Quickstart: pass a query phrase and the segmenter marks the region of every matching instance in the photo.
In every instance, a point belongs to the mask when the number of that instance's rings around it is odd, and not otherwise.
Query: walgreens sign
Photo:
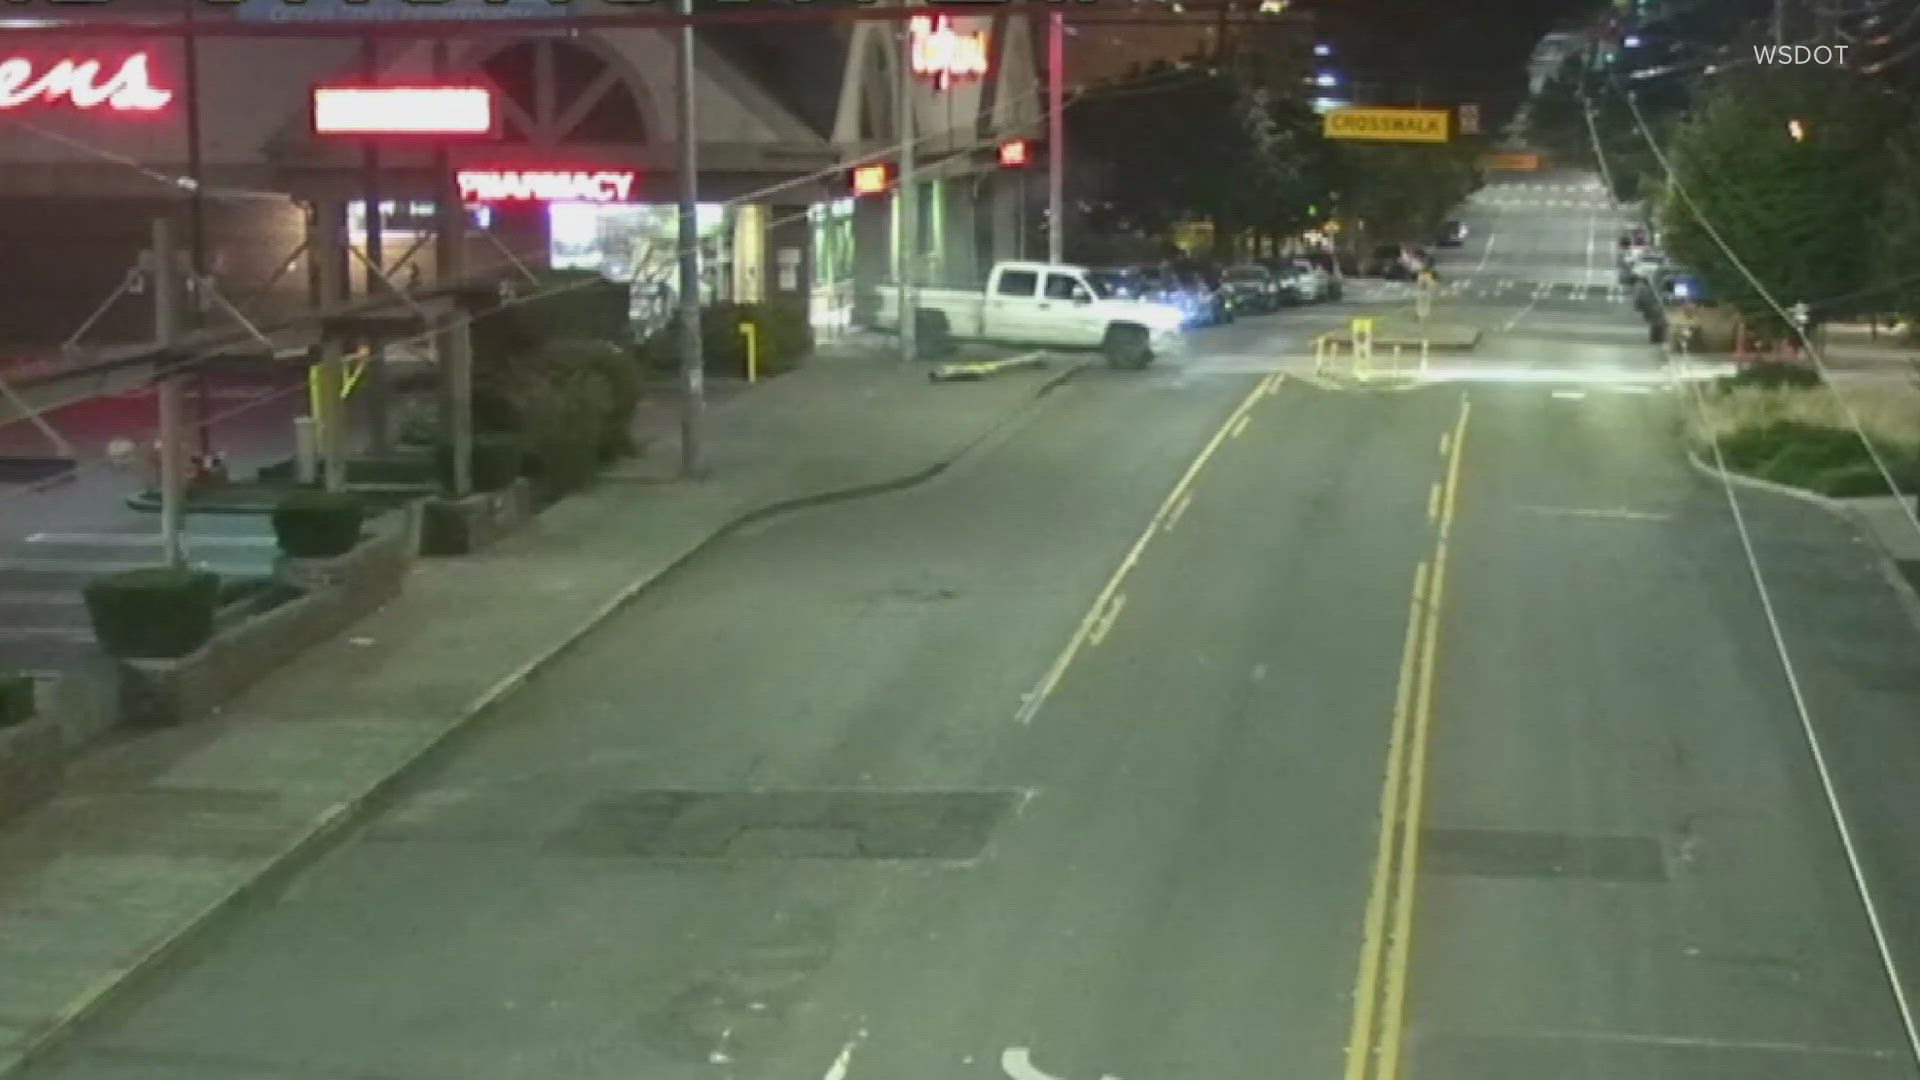
[[[119,112],[152,112],[163,108],[173,100],[174,92],[154,85],[147,53],[137,53],[114,62],[91,57],[65,57],[47,60],[18,56],[0,56],[0,112],[38,106],[63,106],[83,110],[102,109]]]

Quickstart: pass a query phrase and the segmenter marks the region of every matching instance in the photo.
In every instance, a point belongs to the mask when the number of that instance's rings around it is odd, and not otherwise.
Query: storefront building
[[[454,178],[472,226],[463,246],[466,268],[583,267],[636,283],[635,295],[656,309],[677,282],[675,67],[671,33],[650,29],[450,35],[431,40],[376,35],[282,38],[224,36],[210,17],[197,38],[198,140],[190,137],[186,48],[180,37],[34,36],[0,54],[0,132],[0,245],[16,268],[15,287],[0,294],[0,350],[46,350],[87,327],[86,343],[144,341],[152,326],[137,274],[155,216],[169,217],[215,287],[201,302],[211,322],[238,308],[254,323],[303,310],[314,302],[312,229],[346,232],[351,289],[365,291],[372,260],[402,283],[435,280],[434,207]],[[697,157],[705,297],[749,301],[781,298],[811,306],[817,322],[845,321],[860,291],[893,274],[897,193],[855,199],[847,170],[863,161],[892,157],[901,62],[927,70],[914,78],[921,231],[909,244],[922,283],[973,281],[989,259],[1014,254],[1021,186],[1032,177],[999,168],[993,154],[997,140],[1039,132],[1039,98],[1031,35],[1024,19],[964,19],[966,39],[982,47],[983,70],[937,77],[891,21],[702,26],[696,58]],[[488,138],[440,141],[347,139],[315,134],[310,106],[316,85],[483,85],[492,91],[499,122]],[[377,207],[382,236],[377,260],[366,258],[367,207]],[[303,18],[336,17],[347,5],[309,0]],[[576,4],[574,12],[632,9]]]

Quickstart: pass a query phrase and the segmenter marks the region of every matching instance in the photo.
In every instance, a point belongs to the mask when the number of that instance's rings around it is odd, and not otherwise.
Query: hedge
[[[210,572],[160,567],[124,571],[92,580],[83,591],[97,641],[113,655],[128,658],[176,658],[187,655],[205,644],[213,634],[220,579]]]
[[[330,558],[349,552],[360,539],[365,516],[364,504],[352,493],[302,490],[286,495],[272,512],[272,524],[281,549],[286,555],[299,558]]]
[[[701,342],[706,375],[725,378],[744,378],[746,374],[746,340],[739,328],[745,323],[755,327],[758,373],[763,376],[779,375],[797,368],[814,348],[813,330],[802,305],[772,303],[744,304],[714,303],[701,309]],[[680,320],[677,315],[638,347],[644,366],[656,373],[670,372],[680,367]]]
[[[1736,431],[1720,440],[1720,453],[1728,468],[1753,476],[1837,497],[1851,497],[1889,494],[1889,488],[1879,462],[1887,463],[1901,489],[1911,491],[1916,484],[1907,474],[1908,458],[1896,449],[1876,444],[1879,463],[1861,436],[1853,430],[1790,420],[1781,420]]]
[[[522,475],[526,456],[522,440],[519,436],[495,433],[482,433],[474,437],[470,462],[470,479],[474,492],[488,492],[503,489]],[[443,444],[436,449],[436,469],[442,485],[449,491],[453,486],[453,453],[451,444]]]

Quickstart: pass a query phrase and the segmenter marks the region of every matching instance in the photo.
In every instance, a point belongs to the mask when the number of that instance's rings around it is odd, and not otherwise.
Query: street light
[[[1330,73],[1321,73],[1316,76],[1315,82],[1319,87],[1333,87],[1337,85],[1338,81],[1337,77]]]

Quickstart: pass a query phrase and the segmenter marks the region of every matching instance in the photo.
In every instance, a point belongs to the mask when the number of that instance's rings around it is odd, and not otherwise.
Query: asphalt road
[[[1918,634],[1850,530],[1812,505],[1727,492],[1688,469],[1676,446],[1676,398],[1643,341],[1589,339],[1634,317],[1602,297],[1534,307],[1441,382],[1404,391],[1327,391],[1251,369],[1289,367],[1309,317],[1244,324],[1198,340],[1192,356],[1143,377],[1101,371],[1068,385],[1037,418],[922,488],[770,521],[725,542],[619,614],[410,786],[397,803],[48,1065],[61,1080],[994,1078],[1158,1080],[1268,1076],[1389,1080],[1878,1080],[1916,1075],[1885,972],[1920,960],[1920,885],[1902,847],[1914,820]],[[1482,205],[1470,210],[1484,272],[1561,282],[1583,272],[1587,222],[1552,206]],[[1887,946],[1882,956],[1833,821],[1840,807]],[[1513,319],[1532,297],[1470,308]],[[1762,605],[1741,524],[1769,589]]]

